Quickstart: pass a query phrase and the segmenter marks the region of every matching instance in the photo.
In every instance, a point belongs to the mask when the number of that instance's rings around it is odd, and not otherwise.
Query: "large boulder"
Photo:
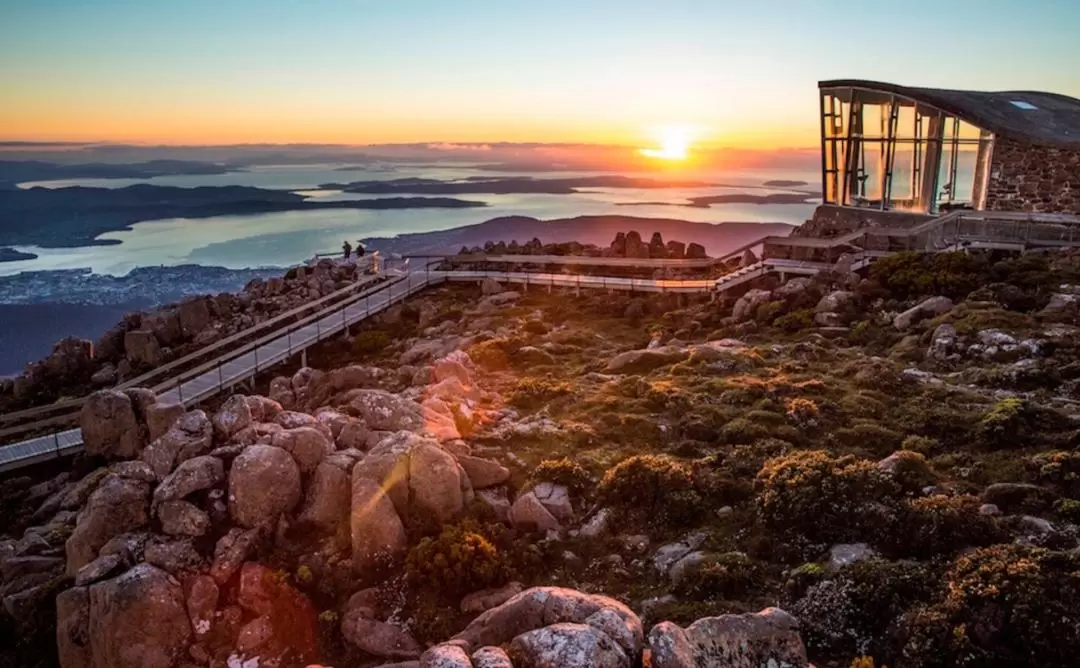
[[[127,360],[136,367],[158,367],[164,360],[161,347],[153,332],[148,330],[132,330],[124,333],[124,347]]]
[[[258,642],[249,642],[245,654],[256,656],[263,662],[273,665],[304,665],[315,657],[316,645],[316,612],[307,597],[286,583],[272,570],[260,564],[248,562],[241,567],[237,599],[240,606],[263,621],[270,633]]]
[[[495,461],[467,455],[461,455],[457,457],[457,461],[468,477],[471,484],[474,489],[486,488],[504,484],[510,479],[510,470]]]
[[[653,668],[694,668],[713,665],[734,668],[759,668],[766,665],[775,668],[805,668],[809,665],[805,648],[798,632],[798,621],[789,614],[776,608],[769,608],[760,612],[740,615],[724,615],[700,619],[684,629],[671,622],[662,622],[654,627],[649,634]]]
[[[152,468],[159,479],[163,479],[179,464],[189,459],[208,453],[213,445],[213,428],[209,419],[202,410],[193,410],[177,418],[165,434],[147,446],[140,457]]]
[[[354,609],[347,612],[342,620],[341,627],[342,636],[349,642],[365,652],[378,657],[393,659],[412,659],[419,656],[423,648],[408,632],[397,626],[389,623],[367,618],[361,609]]]
[[[519,496],[509,510],[509,519],[515,528],[527,531],[545,532],[551,530],[556,530],[560,528],[559,522],[541,502],[534,493],[530,491]]]
[[[333,532],[348,516],[350,504],[350,480],[347,472],[329,463],[323,462],[316,467],[308,483],[306,499],[300,517],[301,521],[309,523],[318,529],[327,532]]]
[[[435,517],[441,522],[448,522],[462,511],[465,503],[463,473],[453,456],[438,446],[431,444],[423,444],[410,450],[409,478],[410,500],[409,513],[418,512],[427,517]]]
[[[423,415],[419,405],[409,400],[382,390],[366,389],[349,393],[352,397],[349,405],[370,429],[381,431],[420,430],[424,425]]]
[[[328,405],[331,398],[337,395],[354,389],[369,388],[376,388],[380,381],[385,375],[385,371],[378,367],[358,365],[351,365],[330,371],[313,382],[307,388],[309,405],[313,407]]]
[[[629,668],[637,664],[636,657],[632,659],[602,630],[586,624],[570,623],[557,623],[523,633],[514,638],[511,645],[514,654],[523,658],[527,665],[533,668]]]
[[[235,434],[252,424],[252,413],[246,396],[237,394],[230,397],[225,401],[217,413],[212,416],[212,423],[215,435],[222,441],[227,441]]]
[[[393,504],[379,483],[359,473],[360,467],[356,466],[353,471],[351,493],[350,529],[354,568],[361,573],[390,564],[401,557],[407,548],[407,539],[404,526]]]
[[[101,390],[89,395],[80,412],[80,426],[86,453],[92,456],[103,456],[113,458],[128,459],[138,456],[145,444],[131,399],[123,392],[112,390]]]
[[[89,592],[87,587],[77,586],[62,592],[56,598],[56,632],[59,663],[63,668],[92,668],[92,660],[89,630]]]
[[[732,316],[737,322],[742,322],[750,320],[755,317],[758,306],[768,301],[771,297],[771,293],[767,290],[755,289],[751,289],[738,299],[733,307]]]
[[[301,499],[301,479],[300,470],[293,458],[285,451],[279,448],[257,444],[246,448],[234,461],[229,473],[228,485],[230,514],[236,523],[246,528],[273,525],[281,514],[291,511]]]
[[[915,306],[897,315],[892,321],[895,328],[902,331],[907,330],[923,320],[947,313],[953,306],[952,300],[943,296],[935,296],[927,299]]]
[[[179,318],[183,335],[188,338],[193,338],[211,326],[212,319],[208,297],[196,297],[181,302],[179,309]]]
[[[157,514],[161,524],[162,531],[166,534],[198,537],[204,535],[209,530],[211,523],[209,516],[194,504],[181,500],[170,500],[158,505]]]
[[[118,577],[89,586],[88,634],[90,641],[90,665],[103,668],[173,668],[187,659],[187,647],[192,635],[181,584],[166,572],[147,564],[140,564]]]
[[[473,650],[486,646],[500,646],[532,631],[555,625],[582,625],[588,628],[557,628],[547,635],[532,635],[527,642],[515,643],[515,647],[524,651],[535,663],[527,665],[560,666],[630,666],[639,664],[643,646],[643,631],[640,620],[635,613],[619,601],[603,596],[583,593],[572,589],[556,587],[537,587],[522,592],[503,604],[480,615],[453,639]],[[569,661],[570,657],[559,654],[557,638],[590,650],[584,655],[590,657],[608,657],[617,663],[572,663],[544,662],[553,658]]]
[[[225,480],[224,465],[221,459],[208,455],[204,455],[184,461],[158,485],[154,492],[153,501],[155,505],[171,500],[182,499],[192,493],[217,486]]]
[[[148,438],[151,443],[164,435],[181,416],[185,414],[186,410],[182,403],[154,403],[146,408],[144,412],[148,433]]]
[[[314,470],[325,457],[335,451],[334,443],[318,428],[304,426],[275,433],[272,437],[271,444],[289,453],[297,463],[302,473],[309,473]]]
[[[77,525],[65,544],[67,560],[67,573],[72,576],[76,575],[81,567],[94,560],[98,555],[98,551],[111,539],[124,533],[134,531],[148,525],[150,485],[143,481],[108,474],[90,496],[86,506],[79,514]]]

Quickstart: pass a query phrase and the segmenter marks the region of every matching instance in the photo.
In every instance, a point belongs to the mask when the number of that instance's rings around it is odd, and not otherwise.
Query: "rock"
[[[170,668],[185,660],[191,630],[180,583],[164,571],[147,564],[141,564],[118,577],[92,585],[89,589],[88,634],[90,641],[90,665],[114,668]]]
[[[732,316],[736,322],[743,322],[751,320],[755,317],[758,306],[767,301],[771,298],[771,294],[768,290],[752,289],[747,291],[744,295],[737,300],[733,308]]]
[[[751,613],[740,615],[724,615],[700,619],[684,629],[671,622],[662,622],[654,627],[649,634],[653,668],[695,668],[699,666],[723,666],[733,668],[806,668],[809,664],[803,643],[798,633],[798,622],[794,617],[776,608],[768,608],[758,613]]]
[[[476,490],[476,499],[490,509],[498,521],[505,523],[509,522],[509,514],[511,505],[507,497],[506,488],[501,486],[496,488],[480,489]]]
[[[295,408],[297,403],[296,397],[292,387],[290,379],[282,377],[277,377],[271,380],[269,391],[269,398],[278,403],[284,410],[291,410]]]
[[[251,415],[252,423],[265,423],[272,422],[284,409],[280,403],[270,398],[257,395],[250,395],[245,398]]]
[[[63,668],[93,668],[93,658],[90,645],[89,614],[89,592],[87,587],[77,586],[60,593],[56,598],[56,632],[59,663]]]
[[[569,490],[563,485],[558,485],[547,482],[541,482],[534,487],[533,492],[542,505],[560,522],[572,520],[574,512],[569,496]]]
[[[533,346],[523,346],[514,353],[512,360],[513,363],[519,366],[533,366],[552,365],[556,363],[555,359],[551,354],[544,350]]]
[[[532,531],[541,533],[561,528],[559,522],[543,505],[532,491],[519,496],[510,509],[509,518],[512,524],[517,528],[528,531]]]
[[[86,454],[121,459],[129,459],[138,456],[145,444],[130,398],[122,392],[111,390],[100,390],[90,395],[82,407],[80,414],[80,426]]]
[[[474,668],[473,664],[464,650],[458,645],[448,643],[431,647],[422,654],[419,662],[420,668]]]
[[[595,538],[605,533],[608,529],[611,513],[610,509],[606,508],[602,508],[580,527],[579,535],[588,538]]]
[[[343,425],[335,440],[336,445],[339,450],[355,449],[360,450],[366,450],[366,442],[371,432],[363,421],[358,419],[353,419]]]
[[[114,385],[117,381],[118,374],[115,366],[111,363],[106,363],[96,372],[91,377],[91,383],[97,387],[106,387]]]
[[[210,575],[220,586],[228,582],[246,560],[255,553],[260,541],[260,531],[256,529],[244,530],[234,527],[218,540],[215,546],[213,562],[210,571]]]
[[[511,646],[516,655],[525,657],[526,665],[536,668],[631,668],[631,660],[619,646],[603,632],[586,624],[566,623],[557,623],[521,634],[513,639]]]
[[[77,573],[75,579],[75,585],[80,586],[89,585],[112,576],[124,566],[124,560],[122,555],[118,553],[112,553],[101,556],[82,567]]]
[[[155,506],[163,502],[175,499],[182,499],[195,492],[214,487],[225,481],[224,465],[221,459],[208,455],[204,455],[184,461],[160,483],[154,492],[153,499]]]
[[[640,657],[643,643],[643,632],[639,618],[625,605],[613,599],[598,595],[587,594],[571,589],[556,587],[538,587],[529,589],[515,596],[505,603],[478,616],[454,640],[464,641],[471,648],[502,645],[529,631],[559,624],[584,624],[608,638],[623,654],[625,659],[635,661]],[[526,645],[529,649],[542,647],[542,639],[538,638]],[[555,666],[560,664],[542,664]]]
[[[98,552],[112,537],[144,527],[149,523],[149,501],[150,487],[146,482],[110,475],[104,479],[90,497],[85,508],[79,515],[78,523],[65,545],[67,560],[67,574],[75,576],[81,568],[98,557]]]
[[[666,575],[673,565],[691,552],[698,549],[706,540],[707,534],[700,532],[695,532],[685,537],[680,541],[662,546],[658,548],[653,558],[654,567],[662,575]]]
[[[370,429],[383,431],[418,430],[425,425],[420,407],[416,403],[382,390],[357,390],[348,406],[354,409]]]
[[[688,244],[686,251],[686,259],[704,259],[708,257],[706,254],[705,248],[700,244],[693,242]]]
[[[383,658],[406,659],[418,657],[423,648],[410,634],[397,626],[388,623],[366,618],[356,611],[349,611],[341,621],[341,633],[348,642],[368,653]]]
[[[136,367],[147,367],[154,368],[162,364],[164,360],[159,342],[152,331],[146,330],[133,330],[124,333],[124,347],[127,360]]]
[[[392,503],[379,483],[358,473],[361,467],[357,466],[353,470],[351,496],[350,529],[354,569],[365,574],[369,569],[391,563],[403,555],[407,547],[405,528]]]
[[[948,323],[944,323],[935,328],[931,338],[930,344],[925,355],[926,359],[938,362],[946,362],[950,357],[959,352],[959,336],[954,326]]]
[[[672,565],[668,572],[671,582],[676,586],[682,584],[685,579],[697,573],[701,568],[712,556],[703,551],[696,550],[688,553],[682,557]]]
[[[269,638],[261,638],[259,642],[249,641],[256,650],[261,659],[274,664],[283,664],[286,653],[293,657],[291,665],[301,665],[314,658],[316,650],[316,614],[310,601],[301,593],[289,585],[272,570],[260,564],[248,562],[241,569],[237,598],[237,603],[244,609],[264,620],[271,633]]]
[[[514,668],[508,655],[502,648],[489,646],[480,648],[473,653],[471,659],[474,668]]]
[[[481,285],[481,295],[488,296],[498,294],[504,292],[505,288],[495,280],[489,277],[482,280]]]
[[[985,503],[980,506],[979,510],[979,514],[994,517],[1000,517],[1003,513],[997,505]]]
[[[953,308],[953,301],[946,297],[939,296],[930,298],[896,316],[893,320],[893,324],[896,329],[903,331],[908,330],[923,319],[937,316],[947,312]]]
[[[213,428],[209,419],[202,410],[193,410],[178,417],[165,434],[146,447],[141,456],[142,460],[149,464],[159,479],[164,479],[179,464],[189,459],[205,454],[211,450],[213,443]]]
[[[304,474],[310,473],[327,455],[333,453],[335,449],[331,441],[320,431],[312,427],[299,427],[274,434],[271,443],[274,447],[279,448],[289,453]]]
[[[213,415],[212,422],[215,436],[222,441],[227,441],[236,433],[244,429],[252,424],[252,417],[251,410],[245,395],[232,395],[222,405],[218,412]]]
[[[161,503],[157,508],[157,514],[161,523],[162,531],[169,535],[183,535],[196,537],[204,535],[209,529],[211,524],[209,516],[193,504],[182,500],[171,500]]]
[[[1053,533],[1055,529],[1054,525],[1050,522],[1044,519],[1028,515],[1024,515],[1019,518],[1020,525],[1025,529],[1038,534],[1046,534]]]
[[[348,473],[324,461],[316,467],[307,486],[307,494],[303,509],[300,515],[300,520],[309,523],[324,532],[333,532],[349,513],[350,499],[350,482]]]
[[[154,441],[163,436],[186,411],[183,405],[179,403],[156,403],[146,408],[145,415],[149,441]]]
[[[856,543],[854,544],[839,544],[833,545],[830,549],[826,567],[830,570],[835,572],[846,566],[877,557],[878,553],[865,543]]]
[[[279,448],[257,444],[249,447],[236,458],[229,473],[228,487],[229,493],[229,511],[235,522],[243,527],[252,528],[276,523],[279,516],[292,510],[301,498],[301,480],[299,467],[288,453]]]
[[[474,614],[484,612],[503,604],[516,595],[522,592],[524,588],[520,582],[511,582],[500,588],[491,588],[478,591],[465,596],[460,605],[461,613]]]
[[[486,488],[503,484],[511,478],[509,469],[492,460],[464,455],[457,457],[457,461],[468,477],[474,489]]]
[[[179,319],[183,335],[188,338],[193,338],[211,326],[212,318],[209,305],[211,301],[205,297],[194,297],[181,302],[179,308]]]
[[[417,511],[438,518],[440,522],[447,522],[460,514],[464,507],[462,472],[454,457],[441,448],[433,445],[421,445],[411,449],[409,469],[410,513]]]
[[[646,373],[658,368],[671,365],[688,359],[691,353],[687,348],[668,346],[661,346],[650,349],[628,351],[617,355],[610,360],[605,370],[606,373]]]
[[[148,540],[144,552],[144,559],[146,563],[156,566],[175,576],[185,578],[192,574],[204,571],[207,565],[205,560],[195,547],[192,537],[168,537],[155,535]]]
[[[189,591],[186,601],[186,607],[191,624],[197,638],[204,636],[210,631],[220,596],[219,587],[212,577],[205,575],[198,575],[192,578],[188,587]]]
[[[102,467],[86,475],[73,486],[64,497],[60,505],[61,509],[70,510],[78,509],[85,505],[90,496],[97,488],[100,483],[110,472],[109,468]]]

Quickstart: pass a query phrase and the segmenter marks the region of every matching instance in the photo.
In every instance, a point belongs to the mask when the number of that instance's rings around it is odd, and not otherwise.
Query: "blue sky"
[[[1080,0],[940,0],[867,3],[854,15],[851,2],[798,0],[641,2],[476,0],[348,2],[274,0],[244,1],[3,0],[0,9],[0,138],[158,141],[176,143],[239,141],[318,141],[360,143],[387,141],[488,141],[504,140],[641,142],[656,125],[677,124],[699,128],[705,142],[733,145],[813,143],[817,124],[815,82],[827,78],[871,78],[905,84],[984,89],[1040,89],[1080,96]]]

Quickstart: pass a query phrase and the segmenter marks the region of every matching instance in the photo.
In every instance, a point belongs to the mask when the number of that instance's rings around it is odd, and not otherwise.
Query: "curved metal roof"
[[[1060,94],[1031,91],[1010,91],[988,92],[911,87],[866,80],[843,79],[819,81],[819,89],[861,89],[886,95],[894,94],[935,107],[994,134],[1026,144],[1052,147],[1080,149],[1080,100]]]

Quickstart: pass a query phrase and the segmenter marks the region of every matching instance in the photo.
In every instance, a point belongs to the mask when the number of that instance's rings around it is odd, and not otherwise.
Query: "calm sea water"
[[[611,214],[673,218],[712,223],[732,221],[801,223],[809,217],[815,205],[776,205],[730,204],[703,209],[669,205],[617,206],[625,202],[681,202],[691,197],[719,194],[789,192],[783,189],[749,189],[773,179],[804,180],[816,191],[820,174],[786,170],[762,170],[719,173],[677,175],[681,179],[697,179],[746,187],[678,189],[595,189],[575,195],[463,195],[459,198],[488,202],[487,208],[402,210],[330,210],[225,216],[203,219],[172,219],[142,222],[130,230],[107,233],[99,238],[121,241],[118,245],[60,249],[18,247],[38,255],[36,260],[0,263],[0,276],[31,270],[90,268],[95,272],[121,275],[138,266],[172,265],[189,263],[236,268],[289,265],[321,252],[335,252],[344,240],[442,230],[478,223],[497,216],[520,215],[549,219],[598,214]],[[324,200],[361,199],[372,197],[318,189],[320,183],[416,177],[451,179],[481,174],[496,177],[514,174],[477,171],[472,164],[340,170],[338,165],[262,167],[243,172],[204,176],[175,176],[146,179],[83,179],[29,183],[22,186],[62,187],[75,185],[117,188],[139,183],[185,187],[241,185],[296,191]],[[538,177],[597,176],[596,172],[531,174]]]

